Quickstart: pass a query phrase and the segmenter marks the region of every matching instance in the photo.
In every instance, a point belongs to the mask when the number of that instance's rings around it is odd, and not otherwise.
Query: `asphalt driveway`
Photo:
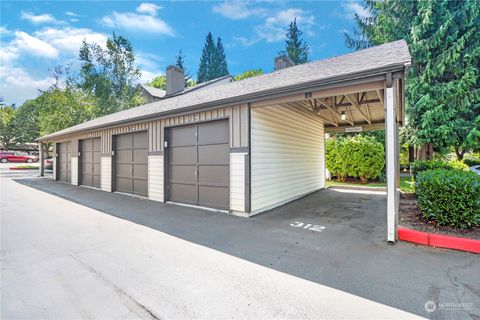
[[[312,282],[385,305],[426,317],[438,319],[480,319],[480,259],[478,255],[453,251],[416,246],[406,243],[398,243],[392,246],[385,242],[386,226],[385,207],[386,203],[385,196],[380,194],[366,194],[323,190],[281,207],[248,219],[168,204],[163,204],[122,195],[103,192],[54,182],[48,179],[24,178],[10,182],[26,190],[38,190],[71,202],[117,217],[190,242],[260,266]],[[427,312],[424,305],[432,300],[436,305],[435,312]],[[55,207],[56,212],[62,212],[63,207]],[[249,288],[264,291],[268,288]],[[317,302],[321,303],[322,299],[319,294]],[[256,318],[260,314],[249,314]],[[222,260],[216,262],[221,267]]]

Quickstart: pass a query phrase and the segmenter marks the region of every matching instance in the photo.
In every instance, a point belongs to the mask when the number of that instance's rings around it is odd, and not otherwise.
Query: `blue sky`
[[[265,73],[273,69],[273,60],[279,50],[284,49],[284,33],[290,21],[297,17],[297,23],[311,49],[310,60],[320,59],[349,52],[343,42],[343,32],[353,28],[354,13],[365,14],[359,2],[349,1],[273,1],[245,2],[235,1],[215,2],[199,1],[195,2],[177,1],[170,2],[114,1],[1,1],[0,44],[0,94],[7,102],[20,104],[27,99],[36,97],[38,89],[46,89],[52,82],[50,70],[57,65],[73,64],[73,71],[78,70],[78,50],[82,40],[103,44],[113,30],[127,37],[132,43],[136,52],[138,64],[142,71],[141,82],[149,81],[154,76],[164,74],[167,65],[174,63],[174,58],[179,49],[183,50],[188,70],[195,78],[201,52],[206,34],[210,31],[216,37],[221,37],[225,45],[229,71],[234,75],[253,68],[262,68]]]

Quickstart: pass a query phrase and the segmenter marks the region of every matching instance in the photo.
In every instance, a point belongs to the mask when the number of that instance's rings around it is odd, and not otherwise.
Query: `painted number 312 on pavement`
[[[306,224],[302,222],[294,222],[290,224],[290,226],[298,228],[301,228],[309,230],[319,232],[321,232],[326,228],[323,226],[311,224]]]

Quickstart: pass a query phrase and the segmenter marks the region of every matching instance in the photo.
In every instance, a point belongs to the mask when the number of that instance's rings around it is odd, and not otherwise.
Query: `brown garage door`
[[[100,161],[101,145],[100,138],[94,138],[92,139],[86,139],[80,141],[81,169],[81,184],[84,185],[93,187],[100,188]]]
[[[71,165],[70,161],[71,143],[69,142],[65,142],[61,143],[57,143],[58,164],[58,170],[57,172],[58,176],[58,180],[70,183],[71,181]]]
[[[229,209],[229,127],[228,120],[203,124],[170,128],[168,134],[168,172],[167,197],[170,201],[227,210]]]
[[[115,190],[121,192],[129,193],[142,196],[147,196],[148,190],[148,140],[146,132],[137,132],[135,133],[116,135],[115,140]]]

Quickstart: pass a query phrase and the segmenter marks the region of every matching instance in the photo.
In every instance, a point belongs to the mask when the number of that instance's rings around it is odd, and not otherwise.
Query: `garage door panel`
[[[229,166],[199,166],[198,171],[198,181],[200,185],[210,185],[228,187],[229,183]]]
[[[58,159],[58,173],[59,175],[58,180],[65,182],[71,182],[70,153],[70,142],[62,142],[64,143],[60,143],[57,145],[58,151],[57,149]]]
[[[222,144],[229,143],[229,125],[228,121],[224,121],[220,122],[216,122],[204,124],[198,126],[198,144]]]
[[[194,146],[190,146],[188,147],[172,147],[170,150],[170,163],[173,164],[191,164],[196,162],[196,147]]]
[[[209,207],[226,210],[230,209],[229,208],[229,188],[221,187],[199,186],[199,205]]]
[[[183,184],[172,184],[170,190],[170,200],[176,202],[191,204],[196,205],[198,204],[198,193],[197,186],[193,185]]]
[[[132,139],[131,135],[127,134],[123,135],[117,135],[115,138],[116,149],[118,150],[121,149],[131,149],[132,147]]]
[[[93,186],[97,188],[100,188],[101,184],[101,179],[100,175],[97,175],[93,176]]]
[[[127,178],[131,178],[132,176],[132,168],[131,164],[123,164],[117,163],[116,168],[116,175],[120,177]]]
[[[147,180],[145,179],[133,179],[133,189],[132,193],[136,195],[143,196],[145,196],[146,197],[148,193],[148,187]]]
[[[133,162],[136,163],[142,164],[146,164],[146,161],[144,160],[148,159],[148,153],[147,149],[133,149]]]
[[[147,179],[148,177],[148,166],[144,164],[134,164],[133,167],[134,178]]]
[[[116,178],[115,187],[117,191],[143,196],[148,196],[148,137],[146,132],[138,132],[134,133],[131,133],[119,135],[115,137],[116,144],[115,157],[115,174]]]
[[[196,167],[197,166],[179,166],[173,165],[175,166],[171,166],[170,176],[170,180],[174,183],[196,183],[197,181],[197,177],[195,173]]]
[[[186,127],[170,128],[168,134],[169,140],[168,147],[169,197],[170,201],[185,203],[227,210],[229,209],[229,164],[230,160],[229,135],[229,121],[222,121],[192,125]]]
[[[183,127],[173,128],[171,129],[170,144],[171,147],[180,146],[191,146],[196,144],[196,129],[195,125],[190,127]]]
[[[87,186],[93,185],[93,176],[91,175],[82,175],[81,177],[82,185],[89,185]]]
[[[134,133],[133,136],[133,146],[136,150],[138,148],[147,149],[148,147],[148,143],[147,136],[145,132],[140,132],[142,133]]]
[[[92,138],[90,139],[85,139],[80,141],[81,171],[81,184],[84,185],[93,187],[97,187],[101,186],[94,181],[100,178],[100,142],[101,138]]]
[[[228,165],[229,161],[229,146],[225,144],[219,145],[209,145],[201,146],[203,145],[198,146],[198,164],[211,164]]]
[[[128,193],[132,193],[133,191],[133,182],[131,177],[125,177],[117,176],[116,179],[116,191],[118,191]]]
[[[101,139],[94,139],[93,146],[93,150],[96,151],[100,152],[101,150]]]

